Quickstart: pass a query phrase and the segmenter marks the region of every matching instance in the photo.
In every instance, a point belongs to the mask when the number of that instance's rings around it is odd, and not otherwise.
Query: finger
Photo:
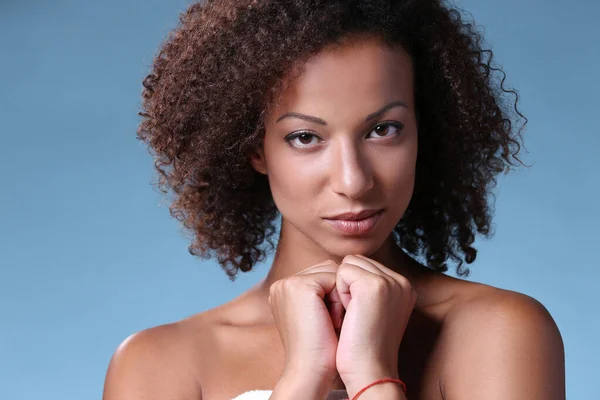
[[[336,274],[338,266],[334,261],[328,261],[328,262],[308,268],[294,275],[301,276],[311,276],[316,273],[321,273],[323,272]],[[338,293],[334,286],[331,291],[327,293],[325,299],[327,303],[332,304],[341,303]]]
[[[346,263],[355,265],[359,267],[376,275],[383,276],[387,276],[379,267],[375,265],[371,259],[364,257],[360,257],[360,255],[348,255],[342,260],[342,264]]]
[[[403,275],[396,272],[377,261],[369,258],[361,254],[355,254],[354,257],[360,258],[377,268],[382,272],[397,282],[403,287],[411,286],[410,281]]]
[[[359,258],[368,263],[379,270],[381,272],[394,279],[398,276],[402,276],[384,265],[381,263],[373,259],[367,257],[361,254],[356,254],[352,256],[358,258]]]
[[[322,297],[324,300],[333,322],[334,328],[340,328],[345,310],[334,284],[331,290],[327,291],[329,287],[325,288],[326,292]],[[316,273],[324,272],[334,274],[337,272],[338,264],[331,260],[327,260],[327,261],[312,267],[306,269],[296,274],[302,276],[312,276]]]
[[[304,284],[312,288],[317,295],[321,298],[324,299],[327,294],[331,292],[335,288],[337,276],[335,271],[321,271],[319,272],[314,272],[305,274],[297,275],[295,279],[301,279]],[[297,284],[295,283],[293,278],[288,278],[288,281],[293,285]],[[323,266],[323,268],[328,268],[327,266]]]
[[[350,263],[342,263],[338,268],[336,275],[336,287],[343,305],[346,310],[348,309],[348,305],[352,297],[352,291],[356,291],[355,287],[363,285],[375,276],[382,277],[381,272],[375,274],[368,269],[373,269],[373,267],[364,268]]]
[[[330,290],[330,285],[324,286],[323,290],[326,292],[323,296],[321,291],[318,292],[323,299],[331,317],[333,325],[338,335],[340,330],[345,312],[345,309],[335,285],[335,281],[337,278],[336,273],[338,268],[337,264],[334,265],[329,264],[312,267],[296,275],[311,278],[317,274],[325,273],[329,273],[333,278],[334,283]]]
[[[335,272],[338,266],[334,261],[330,260],[327,260],[320,263],[307,268],[293,275],[303,275],[308,273],[319,272]]]
[[[330,265],[319,265],[282,279],[278,280],[271,284],[269,291],[269,299],[275,293],[280,291],[293,292],[300,290],[304,287],[308,287],[322,298],[333,289],[335,285],[336,275],[336,270]]]

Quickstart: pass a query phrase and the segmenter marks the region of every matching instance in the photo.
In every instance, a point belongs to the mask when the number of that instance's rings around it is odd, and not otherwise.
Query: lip
[[[339,220],[354,221],[364,219],[369,217],[382,210],[383,209],[366,209],[368,210],[363,210],[359,212],[348,212],[324,218],[330,220]]]
[[[383,208],[379,210],[366,210],[361,213],[366,216],[361,219],[356,219],[361,214],[340,214],[346,218],[355,218],[355,219],[334,219],[326,218],[325,220],[334,228],[344,234],[349,235],[360,235],[368,233],[373,230],[380,218],[383,212]],[[339,216],[335,217],[339,218]]]

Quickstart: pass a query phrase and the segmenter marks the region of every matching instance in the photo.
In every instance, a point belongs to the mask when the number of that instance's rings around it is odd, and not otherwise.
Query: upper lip
[[[358,220],[367,218],[382,210],[380,209],[367,209],[362,211],[354,212],[347,212],[327,217],[324,219],[345,220]]]

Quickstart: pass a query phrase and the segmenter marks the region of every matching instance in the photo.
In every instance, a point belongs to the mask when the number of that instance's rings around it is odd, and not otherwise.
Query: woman
[[[200,257],[215,256],[232,280],[238,271],[247,272],[272,249],[275,218],[281,214],[281,226],[271,269],[261,282],[234,300],[181,321],[144,330],[126,339],[113,356],[106,377],[104,399],[230,399],[245,393],[280,399],[323,399],[340,391],[352,399],[565,399],[563,344],[555,322],[542,305],[528,296],[443,275],[449,258],[462,276],[469,272],[463,264],[475,261],[474,235],[489,235],[491,220],[488,198],[497,175],[518,160],[520,130],[513,129],[517,103],[508,108],[504,95],[513,93],[493,79],[492,52],[480,48],[480,36],[454,10],[437,0],[358,1],[335,0],[211,0],[192,5],[182,16],[180,25],[165,41],[144,84],[143,119],[137,134],[155,151],[161,187],[174,191],[171,213],[195,234],[189,251]]]

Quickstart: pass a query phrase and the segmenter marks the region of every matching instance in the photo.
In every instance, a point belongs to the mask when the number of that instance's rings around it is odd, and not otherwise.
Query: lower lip
[[[342,220],[326,219],[332,226],[341,232],[348,235],[357,235],[369,233],[375,226],[380,218],[382,214],[383,210],[381,210],[369,217],[361,220]]]

